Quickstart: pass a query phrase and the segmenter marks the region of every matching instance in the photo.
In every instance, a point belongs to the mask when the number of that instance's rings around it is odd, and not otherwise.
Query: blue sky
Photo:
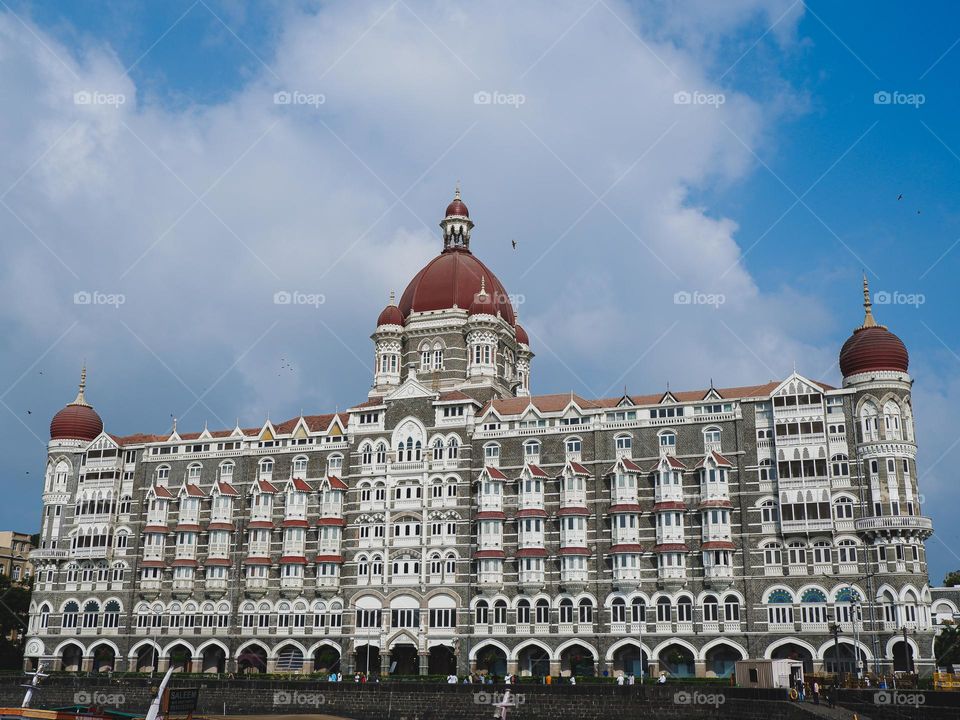
[[[90,396],[111,432],[164,431],[173,415],[190,428],[347,407],[369,388],[369,331],[391,288],[398,290],[438,248],[436,223],[457,178],[476,221],[475,250],[516,294],[535,349],[534,389],[598,395],[628,387],[633,391],[757,382],[793,370],[837,384],[836,352],[861,317],[859,275],[865,269],[875,291],[920,296],[923,303],[879,305],[875,314],[908,344],[914,374],[922,488],[938,534],[928,545],[934,582],[960,563],[952,468],[958,457],[960,340],[953,281],[960,252],[956,199],[959,168],[957,7],[931,3],[920,13],[900,3],[561,3],[545,18],[536,3],[487,7],[437,3],[309,4],[221,2],[162,3],[10,2],[0,12],[3,87],[1,185],[7,188],[0,223],[6,257],[0,323],[9,341],[0,365],[9,385],[0,414],[8,455],[8,501],[0,511],[0,525],[30,529],[36,521],[46,423],[73,394],[81,357],[90,362]],[[268,301],[277,288],[324,293],[323,307],[279,310]],[[724,293],[728,302],[718,309],[676,307],[669,299],[681,289]],[[124,94],[123,107],[84,108],[67,100],[78,90]],[[80,289],[124,294],[120,308],[76,307],[71,298]],[[471,100],[478,90],[523,94],[522,107],[477,107]],[[670,100],[677,91],[724,94],[722,107],[679,107]],[[274,91],[324,94],[320,107],[276,107]],[[881,92],[900,93],[890,105],[874,102]],[[296,370],[279,372],[282,357]]]

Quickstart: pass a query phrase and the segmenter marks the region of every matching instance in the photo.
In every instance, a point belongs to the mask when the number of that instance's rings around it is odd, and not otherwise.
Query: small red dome
[[[523,327],[518,323],[515,325],[515,329],[517,341],[519,343],[525,344],[529,346],[529,338],[527,333]]]
[[[411,281],[405,290],[399,302],[399,309],[405,319],[413,312],[440,310],[456,307],[466,310],[470,309],[483,284],[492,304],[492,315],[499,313],[510,326],[515,322],[514,311],[506,291],[497,277],[479,260],[464,248],[449,248],[429,262]]]
[[[90,441],[99,436],[103,429],[103,424],[101,419],[94,409],[88,405],[70,404],[59,411],[53,418],[50,425],[50,440],[70,439]]]
[[[903,342],[894,334],[882,326],[877,325],[858,328],[844,344],[840,352],[839,361],[841,372],[844,377],[871,371],[884,371],[907,372],[909,361],[908,352]]]
[[[68,439],[90,441],[96,438],[103,430],[103,423],[100,417],[85,399],[86,371],[85,366],[82,371],[78,394],[75,400],[56,413],[50,424],[50,434],[51,440]]]
[[[445,214],[446,217],[457,216],[469,217],[469,212],[467,206],[462,201],[459,196],[459,190],[457,195],[453,201],[447,206]]]
[[[380,314],[377,321],[377,327],[388,325],[398,325],[402,326],[404,323],[404,319],[402,314],[397,306],[391,302]]]

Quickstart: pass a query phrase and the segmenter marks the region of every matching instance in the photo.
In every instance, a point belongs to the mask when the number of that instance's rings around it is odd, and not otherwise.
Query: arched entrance
[[[594,657],[590,650],[584,646],[579,644],[575,644],[563,650],[560,657],[561,663],[561,672],[570,674],[576,676],[593,676],[595,672],[595,668]]]
[[[839,654],[835,645],[831,645],[823,652],[824,662],[824,670],[829,673],[856,674],[856,669],[857,655],[859,655],[861,669],[867,667],[867,658],[862,648],[856,653],[854,646],[848,643],[841,643],[839,646]]]
[[[68,672],[79,672],[82,666],[83,650],[79,645],[71,643],[63,648],[60,658],[61,660],[61,670]]]
[[[419,663],[417,647],[411,644],[398,644],[392,647],[390,653],[391,668],[390,675],[419,675]]]
[[[207,673],[221,673],[225,672],[226,664],[226,652],[218,645],[210,645],[203,650],[202,655],[202,672]]]
[[[93,651],[93,671],[97,673],[113,672],[116,668],[116,654],[114,650],[110,645],[102,644],[95,647]]]
[[[789,659],[803,662],[803,668],[805,673],[813,673],[813,657],[810,651],[806,648],[793,642],[778,646],[771,653],[771,659]]]
[[[518,654],[518,665],[520,674],[536,677],[547,677],[550,673],[550,657],[546,650],[537,645],[528,645],[520,650]]]
[[[256,644],[252,644],[245,647],[238,656],[238,667],[241,673],[250,674],[265,673],[267,665],[267,650],[261,646]]]
[[[177,644],[170,648],[168,652],[169,667],[173,669],[174,673],[188,673],[191,669],[192,650],[183,644]]]
[[[506,675],[507,667],[507,658],[505,653],[502,649],[495,645],[487,645],[478,649],[476,653],[476,668],[479,672],[497,676],[502,676]]]
[[[304,666],[304,655],[302,650],[298,647],[294,645],[285,645],[278,650],[276,654],[276,671],[283,673],[302,673]]]
[[[430,648],[430,654],[428,664],[428,674],[435,675],[442,675],[457,674],[457,659],[451,646],[443,645],[436,645]]]
[[[628,644],[621,647],[614,652],[613,659],[613,669],[615,674],[619,672],[639,678],[648,676],[649,660],[646,654],[637,646],[632,644]]]
[[[327,645],[322,645],[315,650],[313,656],[314,666],[314,672],[328,674],[334,672],[342,672],[340,660],[341,658],[339,651],[334,647]],[[377,661],[379,664],[379,657]]]
[[[153,645],[148,644],[140,647],[137,652],[136,667],[136,672],[152,672],[156,670],[156,666],[159,656],[159,649]]]
[[[668,676],[682,678],[695,676],[695,661],[693,653],[687,648],[681,645],[676,644],[672,644],[659,651],[658,660],[661,670],[667,671]]]
[[[355,653],[355,672],[364,673],[370,675],[379,675],[380,671],[381,660],[379,648],[369,645],[363,645],[356,648]]]
[[[725,644],[721,644],[708,649],[705,655],[706,675],[709,677],[720,677],[724,678],[729,677],[734,673],[736,662],[744,659],[742,653],[733,647]]]
[[[912,647],[902,641],[904,640],[898,640],[892,647],[892,651],[894,666],[894,671],[914,672],[914,660]]]

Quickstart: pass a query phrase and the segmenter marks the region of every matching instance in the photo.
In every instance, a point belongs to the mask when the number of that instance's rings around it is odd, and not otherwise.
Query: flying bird
[[[903,199],[903,195],[904,194],[900,193],[897,198],[898,201]]]
[[[511,241],[513,250],[514,249],[515,251],[517,247],[517,243],[515,239],[512,239]]]
[[[27,414],[30,415],[32,414],[32,411],[31,410],[27,410]]]

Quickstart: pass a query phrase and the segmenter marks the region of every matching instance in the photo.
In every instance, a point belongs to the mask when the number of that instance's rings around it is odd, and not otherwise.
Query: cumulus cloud
[[[763,289],[743,263],[737,222],[693,201],[701,191],[742,181],[776,137],[775,125],[792,90],[769,62],[762,92],[739,88],[722,71],[772,24],[773,48],[762,42],[752,53],[791,52],[802,3],[709,3],[683,16],[609,0],[590,6],[579,3],[504,3],[490,9],[441,3],[328,4],[315,11],[283,6],[274,49],[234,93],[170,104],[136,83],[114,49],[93,37],[69,47],[44,30],[0,13],[0,87],[7,110],[0,114],[0,229],[6,261],[0,269],[0,323],[10,349],[0,363],[13,389],[3,396],[6,437],[19,439],[14,465],[38,478],[46,420],[69,398],[81,357],[90,364],[89,396],[112,432],[161,431],[178,415],[181,428],[241,424],[345,407],[363,398],[370,381],[372,323],[391,290],[398,291],[440,247],[437,223],[458,178],[475,222],[474,250],[523,301],[518,311],[534,342],[534,390],[599,394],[698,386],[762,382],[797,368],[810,376],[836,379],[832,315],[800,286]],[[123,295],[123,304],[76,304],[75,292]],[[274,303],[277,292],[299,292],[323,300],[299,305]],[[26,486],[11,508],[36,502],[35,489]],[[918,410],[941,407],[942,399],[919,397]]]

